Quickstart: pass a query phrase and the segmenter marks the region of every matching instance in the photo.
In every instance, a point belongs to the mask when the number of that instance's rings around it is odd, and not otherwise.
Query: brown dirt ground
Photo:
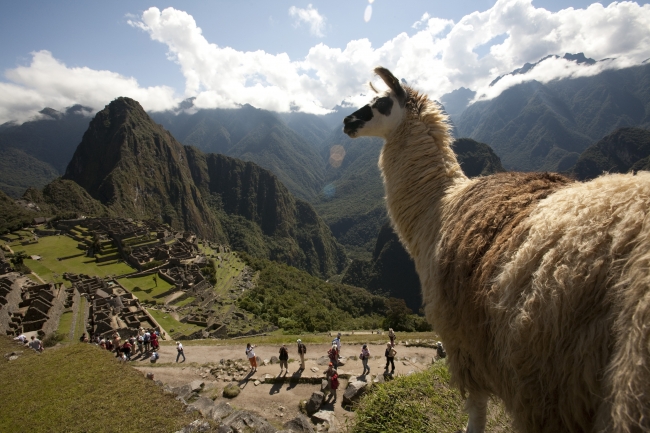
[[[202,380],[205,384],[202,393],[220,400],[226,400],[235,408],[253,411],[264,417],[277,427],[297,416],[299,402],[310,397],[312,393],[321,390],[318,384],[301,384],[286,382],[282,383],[254,385],[254,379],[263,378],[266,373],[277,377],[280,372],[279,365],[259,365],[257,372],[251,375],[248,381],[240,379],[239,383],[244,385],[240,395],[233,399],[225,399],[220,392],[230,381],[216,380],[209,372],[210,366],[216,366],[221,359],[241,360],[246,363],[245,342],[229,346],[185,346],[186,363],[175,363],[176,355],[175,346],[160,346],[160,358],[156,366],[152,366],[146,358],[134,360],[131,365],[144,373],[153,372],[156,379],[172,386],[181,386],[194,380]],[[428,348],[398,345],[396,349],[398,353],[395,363],[397,375],[406,374],[410,371],[419,371],[431,364],[435,353],[434,349]],[[331,345],[325,344],[309,344],[306,359],[306,369],[300,374],[304,377],[322,378],[327,366],[318,364],[317,359],[325,355]],[[347,384],[347,380],[341,380],[336,405],[329,404],[323,405],[323,410],[333,410],[342,426],[354,417],[354,412],[347,410],[341,406],[343,393]],[[370,344],[369,349],[372,357],[369,363],[372,374],[365,379],[370,380],[377,374],[382,374],[385,363],[383,344]],[[355,377],[361,374],[363,368],[360,360],[348,360],[344,366],[339,367],[339,373],[348,373]],[[299,375],[299,359],[295,345],[288,346],[290,359],[288,377]],[[256,355],[264,360],[278,354],[279,346],[268,346],[260,345],[255,348]],[[359,356],[361,345],[348,346],[342,345],[342,357]]]

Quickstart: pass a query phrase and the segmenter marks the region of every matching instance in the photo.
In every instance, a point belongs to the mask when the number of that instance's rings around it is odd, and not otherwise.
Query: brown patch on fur
[[[571,182],[568,178],[553,173],[518,173],[510,172],[492,175],[480,179],[465,192],[461,201],[450,211],[450,215],[458,215],[460,219],[449,219],[442,229],[443,237],[440,245],[443,259],[440,269],[444,278],[456,285],[471,283],[471,292],[477,295],[488,291],[482,290],[494,277],[503,256],[507,252],[509,244],[508,240],[521,222],[527,217],[538,202]]]

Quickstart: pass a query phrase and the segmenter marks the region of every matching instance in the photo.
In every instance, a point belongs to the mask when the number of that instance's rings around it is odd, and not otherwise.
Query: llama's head
[[[408,93],[401,85],[399,81],[388,69],[381,67],[377,67],[374,72],[380,76],[390,89],[384,93],[379,95],[370,101],[370,103],[361,108],[344,119],[344,132],[352,138],[363,136],[376,136],[385,138],[400,125],[404,118],[406,112],[405,107]],[[371,84],[372,90],[378,93],[375,89]]]

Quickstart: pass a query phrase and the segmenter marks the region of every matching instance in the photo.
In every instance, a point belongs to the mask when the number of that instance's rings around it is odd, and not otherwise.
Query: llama
[[[454,154],[447,118],[437,104],[408,86],[403,86],[385,67],[374,70],[390,89],[344,119],[344,132],[351,137],[377,136],[385,139],[379,160],[391,222],[414,260],[421,281],[426,316],[446,345],[452,381],[467,398],[465,407],[469,417],[466,432],[484,432],[488,397],[495,395],[503,401],[516,430],[524,432],[639,432],[650,431],[650,173],[605,175],[585,184],[551,173],[504,173],[472,179],[465,177]]]

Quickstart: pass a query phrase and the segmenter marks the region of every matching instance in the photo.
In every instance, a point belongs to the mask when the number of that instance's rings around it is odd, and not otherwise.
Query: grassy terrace
[[[72,324],[73,314],[71,311],[62,314],[60,319],[58,328],[57,333],[63,336],[62,342],[69,342],[69,336]]]
[[[148,309],[148,311],[163,328],[171,335],[179,332],[185,335],[191,334],[204,328],[197,325],[186,323],[182,323],[175,319],[168,313],[163,312],[158,310]]]
[[[15,252],[24,251],[28,256],[35,255],[41,256],[41,261],[35,261],[28,258],[24,263],[44,280],[50,282],[64,282],[61,275],[65,272],[70,272],[102,277],[109,275],[120,275],[136,271],[124,262],[111,261],[97,264],[94,259],[84,256],[76,257],[60,261],[56,258],[69,256],[82,253],[77,247],[78,242],[66,236],[49,236],[40,238],[38,243],[24,246],[20,245],[11,246]]]
[[[111,353],[100,350],[93,345],[74,343],[54,349],[46,349],[42,355],[20,347],[3,335],[0,339],[0,354],[23,349],[23,353],[17,360],[9,361],[4,357],[0,357],[0,382],[2,386],[2,397],[0,401],[0,432],[28,432],[33,433],[63,431],[68,432],[174,432],[191,422],[197,417],[185,413],[183,405],[170,395],[163,394],[162,390],[140,373],[114,359]]]
[[[152,275],[145,276],[132,278],[123,278],[118,280],[119,283],[128,290],[132,292],[136,297],[142,301],[153,302],[160,304],[164,304],[164,298],[156,298],[173,287],[173,286],[158,276],[157,277],[157,287]]]

